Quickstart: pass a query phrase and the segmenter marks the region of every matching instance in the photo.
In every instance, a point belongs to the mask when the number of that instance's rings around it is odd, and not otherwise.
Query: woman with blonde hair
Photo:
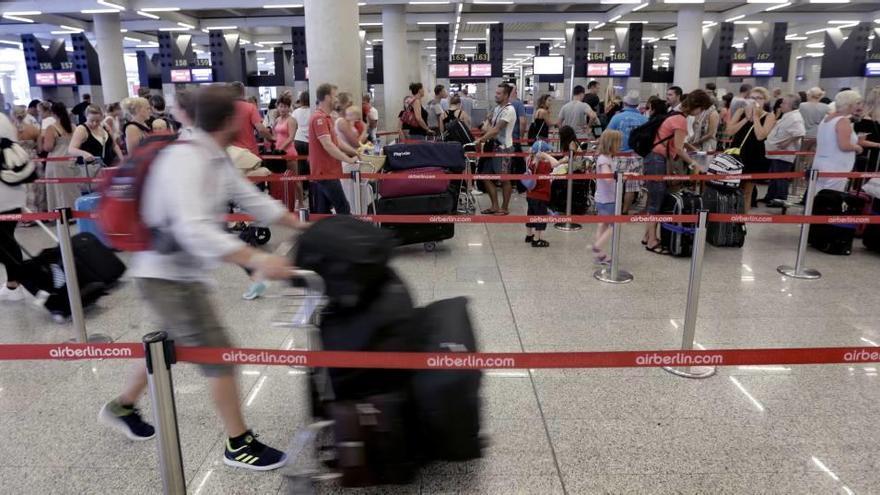
[[[819,125],[817,132],[817,141],[813,169],[826,172],[852,172],[856,155],[862,153],[863,149],[858,143],[858,137],[855,132],[850,117],[862,102],[862,97],[857,91],[847,90],[837,94],[835,98],[835,111],[827,115]],[[843,192],[846,188],[847,178],[824,178],[820,177],[817,182],[817,190],[830,189]]]
[[[123,100],[120,104],[122,108],[125,122],[122,128],[122,137],[124,141],[126,152],[130,154],[135,147],[146,137],[153,131],[145,122],[151,117],[152,107],[147,99],[139,97],[131,97]]]
[[[765,141],[775,125],[777,120],[775,114],[769,111],[770,93],[765,87],[755,87],[751,91],[744,107],[737,109],[727,129],[728,135],[733,135],[731,146],[740,149],[739,157],[744,166],[742,173],[768,173],[770,165],[766,155]],[[755,185],[753,181],[742,181],[742,186],[745,202],[745,212],[748,213],[752,205],[751,200]]]
[[[87,164],[98,159],[102,161],[104,166],[111,166],[122,156],[121,151],[114,140],[112,131],[104,125],[104,115],[102,110],[98,105],[90,104],[84,112],[86,119],[85,123],[77,126],[74,131],[68,148],[69,154],[82,158]]]

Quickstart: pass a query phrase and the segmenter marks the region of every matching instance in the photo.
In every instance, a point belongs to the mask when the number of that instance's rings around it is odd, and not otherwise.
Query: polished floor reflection
[[[484,385],[485,427],[493,443],[482,460],[461,464],[435,464],[424,469],[416,485],[353,493],[631,494],[880,493],[879,365],[728,367],[710,379],[693,382],[653,369],[553,370],[488,372]],[[417,246],[400,249],[395,263],[420,303],[467,294],[483,351],[623,350],[673,348],[680,344],[689,261],[651,254],[640,247],[641,227],[625,227],[621,266],[636,275],[633,283],[619,287],[595,281],[588,246],[594,226],[575,233],[548,231],[549,249],[535,249],[523,243],[524,229],[518,226],[457,225],[456,237],[431,254]],[[880,345],[880,255],[865,252],[858,242],[852,257],[837,257],[808,251],[807,265],[823,272],[821,281],[788,280],[776,273],[776,265],[793,263],[799,227],[783,225],[751,225],[744,249],[707,249],[696,341],[706,348]],[[119,390],[127,364],[99,361],[84,363],[30,362],[0,363],[0,427],[8,453],[0,471],[0,485],[6,493],[77,493],[149,494],[160,492],[155,443],[132,443],[102,429],[94,419],[101,404]],[[176,365],[174,372],[188,491],[199,494],[285,494],[289,488],[280,474],[241,472],[222,465],[222,434],[209,402],[205,383],[191,365]],[[287,445],[296,429],[306,422],[305,375],[289,368],[244,366],[240,370],[247,420],[268,444]],[[263,299],[247,303],[240,298],[247,281],[241,269],[219,269],[216,301],[239,346],[297,349],[305,344],[303,332],[271,325],[281,311],[295,309],[276,286]],[[88,313],[89,331],[108,334],[120,341],[135,341],[153,329],[133,286],[127,283]],[[71,337],[71,330],[28,305],[1,305],[0,343],[56,342]],[[26,229],[18,237],[32,250],[49,242],[37,229]],[[515,201],[515,209],[524,211],[524,201]]]

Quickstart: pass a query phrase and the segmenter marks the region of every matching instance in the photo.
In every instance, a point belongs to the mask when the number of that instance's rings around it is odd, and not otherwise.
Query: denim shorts
[[[646,209],[648,214],[655,214],[660,212],[667,187],[665,181],[646,181],[645,184],[648,192],[647,205]],[[644,175],[667,175],[667,159],[661,155],[652,152],[644,158]]]
[[[510,174],[511,166],[512,157],[493,157],[491,160],[489,173],[494,174]],[[497,147],[493,152],[500,153],[509,153],[514,152],[512,148]]]
[[[605,216],[608,215],[615,215],[615,202],[609,202],[607,203],[596,203],[597,215]]]

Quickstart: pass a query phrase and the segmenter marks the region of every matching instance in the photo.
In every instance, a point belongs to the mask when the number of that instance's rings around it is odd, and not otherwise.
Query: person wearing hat
[[[622,135],[621,151],[622,155],[616,158],[618,165],[618,170],[625,173],[632,173],[641,174],[643,165],[641,157],[632,152],[632,148],[629,145],[629,138],[632,130],[646,123],[649,119],[638,110],[640,101],[639,92],[631,89],[623,98],[623,109],[614,115],[608,124],[607,129],[620,131]],[[640,181],[627,180],[625,184],[625,191],[623,207],[623,214],[629,213],[629,209],[635,200],[637,194],[640,190],[642,185]]]
[[[522,181],[527,190],[527,216],[549,216],[549,205],[551,193],[551,180],[530,180]],[[553,171],[553,165],[548,161],[539,159],[537,155],[551,152],[552,148],[548,143],[542,140],[538,140],[532,145],[527,167],[528,173],[534,175],[548,175]],[[549,243],[542,238],[547,227],[547,223],[526,223],[527,234],[525,238],[525,242],[536,248],[549,247]]]

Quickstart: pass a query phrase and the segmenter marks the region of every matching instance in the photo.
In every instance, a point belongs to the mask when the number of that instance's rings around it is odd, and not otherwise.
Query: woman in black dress
[[[86,163],[90,163],[98,159],[102,160],[105,166],[110,166],[122,157],[121,149],[113,138],[113,133],[103,125],[104,115],[100,107],[96,105],[89,105],[85,111],[86,119],[85,123],[77,126],[72,135],[68,150],[71,155],[79,157]]]
[[[548,94],[543,94],[536,102],[533,121],[528,130],[528,138],[530,143],[539,138],[546,140],[549,136],[549,128],[558,124],[552,120],[552,116],[550,111],[550,107],[552,100],[552,95]]]
[[[875,172],[880,170],[880,86],[875,86],[868,94],[865,99],[864,106],[853,116],[854,124],[854,131],[859,137],[859,145],[863,147],[863,152],[856,157],[854,171],[861,172]],[[854,189],[858,190],[865,179],[853,179]]]
[[[727,133],[733,135],[731,146],[740,149],[739,158],[744,165],[743,173],[747,174],[756,173],[766,173],[769,169],[769,161],[766,156],[765,141],[776,122],[776,117],[768,108],[770,97],[769,91],[762,87],[754,87],[745,107],[737,109],[728,127]],[[755,185],[753,181],[742,181],[741,186],[744,196],[746,214],[752,205],[751,200]]]

